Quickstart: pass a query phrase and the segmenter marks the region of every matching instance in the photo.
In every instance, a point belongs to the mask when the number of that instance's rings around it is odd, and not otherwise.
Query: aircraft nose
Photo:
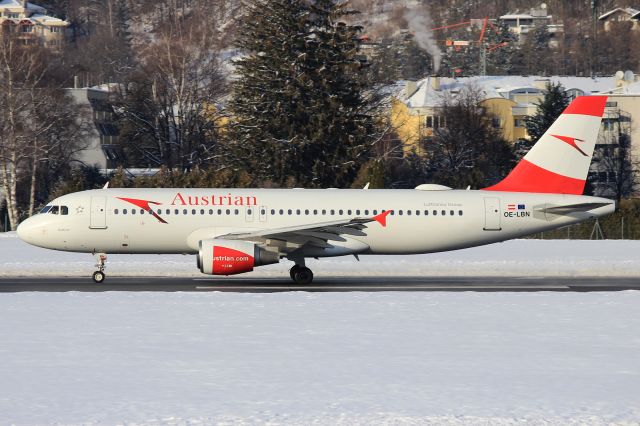
[[[28,243],[33,244],[34,229],[33,222],[32,218],[28,218],[19,224],[17,228],[16,232],[19,238],[23,241]]]

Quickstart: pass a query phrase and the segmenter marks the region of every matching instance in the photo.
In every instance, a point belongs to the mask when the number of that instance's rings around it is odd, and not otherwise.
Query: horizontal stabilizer
[[[593,203],[584,203],[576,204],[561,206],[548,207],[540,210],[545,213],[549,213],[559,215],[563,215],[578,212],[585,212],[593,210],[602,207],[607,206],[613,203],[595,202]]]

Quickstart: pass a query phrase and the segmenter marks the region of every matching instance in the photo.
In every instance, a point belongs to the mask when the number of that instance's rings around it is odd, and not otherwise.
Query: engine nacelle
[[[197,261],[198,267],[202,273],[212,275],[233,275],[252,271],[255,266],[259,266],[277,263],[279,262],[279,254],[264,249],[252,242],[216,239],[200,240]]]

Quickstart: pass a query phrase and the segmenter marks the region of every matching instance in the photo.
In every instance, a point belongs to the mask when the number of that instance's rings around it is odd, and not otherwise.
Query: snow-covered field
[[[502,243],[450,252],[408,256],[360,256],[360,263],[353,257],[313,260],[307,262],[318,278],[325,276],[537,276],[640,276],[640,241],[621,240],[593,241],[571,240],[513,240]],[[89,276],[93,272],[94,258],[88,254],[68,253],[42,249],[28,245],[17,238],[15,233],[0,234],[0,276]],[[195,256],[173,255],[109,255],[107,274],[123,276],[149,275],[156,276],[201,276],[196,266]],[[287,270],[293,264],[285,262],[280,264],[257,268],[254,272],[240,276],[246,278],[269,277],[288,277]]]
[[[0,424],[179,425],[223,424],[298,425],[391,425],[640,424],[640,291],[604,293],[463,293],[429,292],[240,294],[236,293],[30,293],[0,294]],[[471,250],[413,257],[363,257],[360,265],[353,259],[323,260],[312,265],[317,275],[559,275],[640,276],[640,243],[631,241],[543,241],[519,240]],[[0,237],[0,275],[86,275],[93,270],[91,256],[53,252],[26,246],[11,234]],[[112,256],[111,275],[159,274],[198,275],[191,256]],[[285,265],[256,270],[252,277],[286,275]]]
[[[325,425],[520,424],[525,420],[535,424],[639,424],[640,415],[640,293],[399,293],[313,293],[245,294],[221,293],[24,293],[0,295],[0,416],[2,424],[268,424]]]

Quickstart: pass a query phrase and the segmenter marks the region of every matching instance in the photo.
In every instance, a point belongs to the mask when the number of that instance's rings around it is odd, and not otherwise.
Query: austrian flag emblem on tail
[[[566,143],[574,148],[584,156],[588,156],[588,154],[583,151],[576,143],[577,142],[585,142],[584,140],[576,138],[566,136],[554,135],[550,135]]]

